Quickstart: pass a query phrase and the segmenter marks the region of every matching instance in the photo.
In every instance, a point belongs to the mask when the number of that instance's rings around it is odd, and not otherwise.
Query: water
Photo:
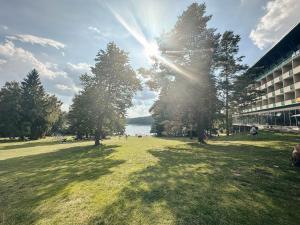
[[[127,124],[125,128],[125,133],[129,135],[134,136],[137,134],[138,135],[150,135],[151,125],[139,125],[131,124]]]

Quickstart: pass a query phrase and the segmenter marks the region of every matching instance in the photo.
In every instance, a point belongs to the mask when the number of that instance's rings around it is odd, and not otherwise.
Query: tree
[[[62,118],[63,114],[63,111],[62,113],[61,108],[62,102],[58,100],[56,96],[54,95],[50,95],[46,94],[45,99],[46,99],[46,103],[45,107],[46,111],[46,117],[47,127],[46,132],[49,133],[53,132],[54,131],[54,127],[58,125],[58,121],[64,119]]]
[[[218,46],[217,57],[217,66],[220,71],[219,76],[218,87],[224,101],[225,119],[226,131],[226,135],[229,136],[230,125],[229,114],[230,106],[229,104],[232,93],[235,87],[233,83],[237,76],[247,69],[247,66],[242,64],[241,63],[244,57],[242,56],[237,56],[239,50],[239,46],[240,36],[235,34],[231,31],[227,31],[223,33]]]
[[[215,83],[213,61],[216,47],[218,43],[219,34],[215,34],[215,30],[207,27],[207,23],[211,18],[211,16],[206,16],[206,8],[205,4],[192,3],[183,13],[178,19],[174,27],[169,33],[163,34],[159,41],[161,53],[165,60],[161,60],[156,63],[150,71],[140,70],[145,74],[152,74],[152,79],[150,82],[150,87],[155,88],[161,91],[160,97],[154,108],[157,115],[158,107],[164,106],[158,102],[166,104],[172,104],[176,106],[176,110],[173,110],[172,116],[169,120],[177,121],[175,122],[177,128],[180,120],[181,126],[189,127],[191,135],[196,128],[199,142],[204,143],[205,130],[211,128],[213,117],[216,101]],[[177,103],[161,101],[163,95],[173,95],[173,100]],[[173,88],[167,89],[167,85]],[[155,115],[154,118],[159,118]],[[165,63],[166,61],[172,63]]]
[[[237,76],[233,83],[234,88],[232,94],[230,105],[233,111],[238,112],[240,112],[239,113],[250,105],[251,105],[256,102],[256,99],[264,94],[266,94],[261,90],[257,90],[255,87],[255,78],[259,69],[257,68],[253,68],[251,69],[239,76]]]
[[[21,113],[21,90],[20,86],[18,82],[13,81],[11,82],[7,82],[4,86],[0,91],[0,136],[8,137],[12,138],[20,136]]]
[[[33,69],[21,83],[21,121],[22,119],[21,126],[22,137],[27,136],[31,139],[36,139],[40,138],[46,134],[51,128],[59,118],[61,102],[59,102],[55,96],[51,96],[45,93],[44,89],[41,83],[37,70]]]
[[[77,100],[81,98],[86,98],[89,103],[84,109],[88,117],[87,121],[93,121],[93,128],[95,131],[95,145],[100,145],[100,139],[108,132],[120,132],[124,131],[124,124],[126,112],[127,109],[132,106],[132,98],[136,91],[141,88],[140,83],[135,72],[129,64],[128,54],[115,45],[115,43],[111,42],[107,46],[106,50],[100,50],[95,59],[95,66],[91,68],[92,75],[84,74],[81,78],[83,89]],[[75,109],[75,105],[76,98],[73,104]],[[70,112],[75,112],[72,108]],[[81,102],[76,104],[81,105]],[[79,119],[76,115],[75,118]]]
[[[70,128],[69,128],[71,132],[76,134],[77,138],[78,139],[82,139],[83,135],[88,136],[93,133],[94,133],[94,124],[93,117],[92,113],[90,109],[91,104],[93,104],[92,99],[88,97],[86,92],[81,92],[81,93],[77,95],[73,98],[73,102],[70,108],[70,110],[68,114],[68,119],[70,123]]]

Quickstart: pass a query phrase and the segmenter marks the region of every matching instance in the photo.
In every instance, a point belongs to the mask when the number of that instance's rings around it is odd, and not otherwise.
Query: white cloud
[[[263,49],[269,47],[274,44],[296,24],[300,19],[300,7],[299,0],[274,0],[269,2],[268,2],[265,8],[265,14],[259,21],[256,27],[251,31],[250,36],[253,42],[258,48]]]
[[[70,62],[62,66],[51,62],[43,62],[36,57],[33,53],[20,47],[15,46],[15,44],[10,40],[6,40],[0,44],[0,69],[1,73],[0,78],[0,86],[2,86],[6,81],[10,81],[14,80],[19,81],[23,80],[27,74],[29,72],[34,68],[38,70],[43,84],[48,93],[54,94],[64,101],[63,109],[67,110],[69,106],[74,95],[81,90],[79,82],[79,76],[84,73],[90,71],[90,65],[86,63],[81,62],[76,64]]]
[[[101,34],[101,32],[98,28],[93,26],[89,26],[88,29],[95,32],[99,34]]]
[[[72,88],[67,86],[68,85],[60,84],[56,84],[56,87],[61,90],[63,91],[67,90],[68,91],[72,90]]]
[[[149,103],[141,102],[141,104],[137,105],[138,104],[134,104],[134,106],[128,109],[127,112],[128,117],[133,118],[135,117],[146,116],[150,115],[149,110],[149,109],[152,105],[152,103]]]
[[[5,30],[8,30],[8,27],[5,25],[1,25],[1,28]]]
[[[52,79],[56,77],[65,74],[60,71],[55,71],[51,69],[54,67],[54,64],[48,63],[44,63],[40,61],[30,52],[20,47],[16,47],[12,41],[6,40],[4,43],[0,44],[0,56],[6,60],[6,64],[1,64],[1,69],[7,71],[6,78],[13,78],[17,80],[21,77],[25,77],[23,73],[26,73],[35,68],[39,71],[41,75]],[[20,70],[22,73],[20,74]]]
[[[69,62],[70,63],[67,63],[68,68],[73,71],[81,72],[82,73],[89,72],[91,67],[92,66],[86,63],[83,63],[73,64]]]
[[[80,84],[76,84],[76,79],[80,74],[75,78],[74,74],[82,72],[82,70],[86,65],[83,63],[77,64],[73,64],[73,70],[68,70],[66,66],[66,68],[62,69],[56,64],[49,62],[42,62],[35,57],[33,53],[22,48],[16,47],[12,41],[7,40],[3,43],[0,43],[0,68],[1,72],[0,81],[0,85],[4,84],[6,81],[10,81],[14,80],[19,81],[23,79],[29,71],[30,72],[34,68],[38,70],[42,81],[44,85],[47,90],[54,94],[59,94],[65,96],[72,96],[80,90],[79,85]]]
[[[27,43],[36,44],[43,46],[48,46],[53,47],[57,49],[60,49],[65,47],[65,44],[62,43],[58,41],[52,39],[40,37],[32,35],[24,34],[18,34],[20,35],[11,36],[7,36],[8,39],[12,40],[16,40]]]
[[[5,64],[7,61],[8,60],[0,59],[0,65],[3,64]],[[0,69],[1,69],[1,68],[0,67]]]

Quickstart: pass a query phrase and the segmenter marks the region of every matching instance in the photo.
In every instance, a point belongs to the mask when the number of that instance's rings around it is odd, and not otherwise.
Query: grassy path
[[[0,143],[0,224],[97,224],[101,225],[150,224],[237,224],[287,224],[296,225],[300,220],[299,210],[300,202],[300,170],[291,166],[289,160],[291,148],[300,138],[294,135],[270,134],[266,133],[257,138],[246,136],[238,136],[210,141],[208,146],[199,145],[186,139],[162,139],[150,137],[139,138],[131,137],[127,140],[115,138],[104,142],[104,146],[96,148],[89,142],[59,144],[51,139],[29,142]]]

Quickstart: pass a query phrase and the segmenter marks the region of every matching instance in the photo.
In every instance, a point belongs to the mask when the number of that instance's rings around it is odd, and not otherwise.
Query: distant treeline
[[[144,125],[152,125],[152,124],[154,120],[153,120],[152,116],[146,116],[144,117],[128,118],[126,119],[126,123],[129,124]]]

